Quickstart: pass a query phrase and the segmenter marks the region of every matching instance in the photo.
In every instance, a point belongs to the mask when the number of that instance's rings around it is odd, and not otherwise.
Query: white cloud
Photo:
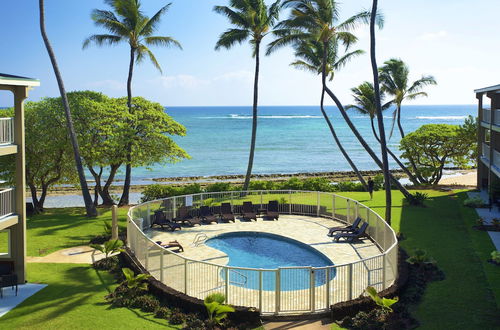
[[[201,86],[209,84],[209,81],[201,79],[191,75],[183,74],[179,74],[181,75],[163,77],[163,76],[158,78],[161,84],[164,88],[168,88],[179,87],[189,89],[197,88]]]
[[[253,73],[249,71],[241,70],[237,71],[229,72],[207,79],[200,78],[196,76],[187,74],[181,74],[173,76],[162,76],[153,81],[153,83],[157,83],[159,81],[161,85],[166,89],[176,88],[187,89],[194,89],[211,85],[223,83],[251,83],[253,80]]]
[[[212,81],[237,81],[252,82],[254,78],[254,74],[252,72],[244,70],[238,70],[240,71],[235,71],[226,73],[219,76],[214,77]]]
[[[102,80],[100,81],[90,82],[86,84],[86,87],[91,89],[95,88],[99,89],[104,88],[108,90],[119,91],[126,89],[126,84],[123,82],[115,80]]]
[[[441,30],[437,32],[431,32],[423,34],[418,37],[419,40],[431,41],[445,38],[448,36],[448,32],[444,30]]]

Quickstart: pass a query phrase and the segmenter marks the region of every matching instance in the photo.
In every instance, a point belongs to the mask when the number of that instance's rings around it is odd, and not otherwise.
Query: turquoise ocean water
[[[183,137],[175,137],[176,142],[188,152],[192,158],[175,164],[157,165],[148,168],[137,168],[133,170],[133,178],[136,183],[152,178],[160,178],[186,176],[202,176],[240,174],[246,173],[251,131],[251,107],[167,107],[166,112],[187,128],[187,135]],[[257,140],[257,145],[253,172],[262,174],[337,171],[351,170],[349,166],[340,153],[317,106],[263,106],[258,109],[260,113]],[[468,115],[476,115],[477,109],[474,105],[404,106],[402,112],[402,121],[405,132],[409,133],[422,125],[432,123],[461,124]],[[363,170],[376,169],[375,165],[353,135],[335,108],[331,107],[328,111],[341,141],[358,167]],[[349,111],[351,119],[373,148],[379,153],[379,147],[372,134],[368,117],[355,112]],[[396,129],[389,142],[390,148],[398,154],[399,135]],[[392,115],[392,109],[385,112],[386,129],[389,134]],[[124,177],[122,172],[119,178]]]

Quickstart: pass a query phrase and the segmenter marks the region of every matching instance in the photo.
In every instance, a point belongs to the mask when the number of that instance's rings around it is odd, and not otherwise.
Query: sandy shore
[[[469,171],[459,171],[461,172],[456,174],[458,175],[456,176],[445,178],[440,180],[439,184],[442,185],[462,186],[471,187],[475,187],[477,184],[477,172],[476,170],[473,170]]]

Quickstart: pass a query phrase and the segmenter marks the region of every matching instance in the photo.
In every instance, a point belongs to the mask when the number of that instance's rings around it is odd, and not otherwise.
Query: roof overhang
[[[479,89],[475,90],[473,91],[478,94],[483,93],[493,92],[494,93],[500,93],[500,84],[498,85],[496,85]]]
[[[9,86],[20,86],[33,87],[40,86],[40,80],[25,77],[17,76],[6,74],[0,73],[0,85]]]

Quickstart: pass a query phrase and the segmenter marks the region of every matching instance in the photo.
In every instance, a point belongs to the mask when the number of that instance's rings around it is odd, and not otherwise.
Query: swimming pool
[[[278,235],[258,232],[230,232],[207,240],[206,245],[219,250],[227,254],[229,259],[227,266],[260,269],[280,269],[280,290],[285,291],[308,289],[311,284],[311,272],[307,269],[297,269],[292,267],[324,267],[333,266],[332,261],[317,250],[304,243]],[[259,272],[255,270],[239,269],[241,270],[229,270],[229,283],[251,289],[259,289],[260,283]],[[276,271],[263,271],[262,289],[267,291],[276,290]],[[327,274],[326,269],[315,270],[314,277],[315,287],[325,284],[327,280]],[[331,268],[329,280],[334,279],[335,271]],[[226,273],[222,272],[222,276],[224,279]]]

